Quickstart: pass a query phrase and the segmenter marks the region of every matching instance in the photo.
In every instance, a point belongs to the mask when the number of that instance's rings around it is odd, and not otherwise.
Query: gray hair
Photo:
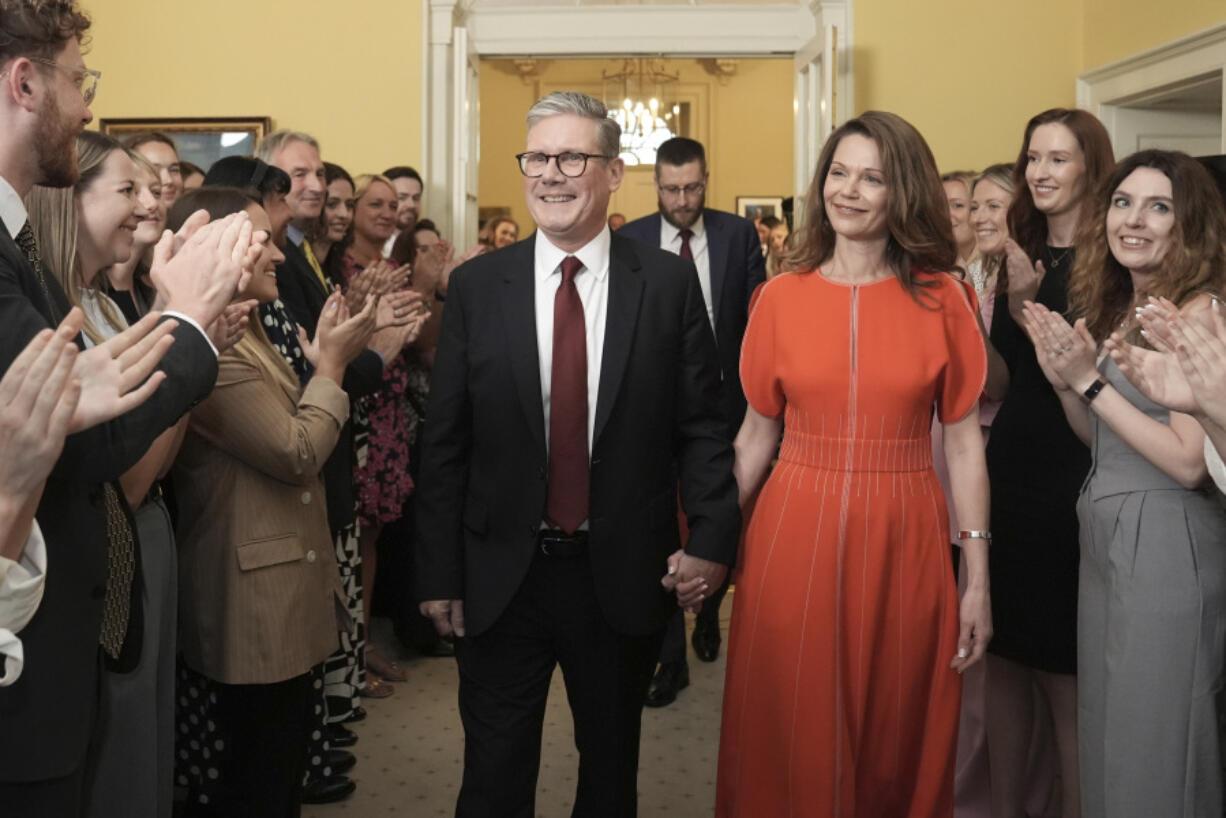
[[[292,142],[305,142],[320,152],[320,146],[316,139],[310,135],[303,132],[287,130],[278,130],[270,133],[260,140],[256,148],[256,157],[269,164],[273,164],[273,157]]]
[[[619,156],[621,129],[617,122],[608,117],[608,111],[603,102],[587,94],[571,91],[555,91],[538,100],[530,109],[525,120],[529,130],[544,118],[557,115],[574,115],[589,119],[597,123],[597,141],[601,155],[609,157]]]

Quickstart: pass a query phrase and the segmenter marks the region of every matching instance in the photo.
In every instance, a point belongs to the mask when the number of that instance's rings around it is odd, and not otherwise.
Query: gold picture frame
[[[121,140],[136,133],[156,131],[166,134],[176,141],[180,159],[194,164],[206,170],[221,157],[235,155],[252,155],[258,142],[273,129],[271,117],[218,117],[214,118],[105,118],[100,120],[99,127],[102,132]]]

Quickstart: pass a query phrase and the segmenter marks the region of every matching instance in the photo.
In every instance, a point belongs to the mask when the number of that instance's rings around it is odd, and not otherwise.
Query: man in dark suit
[[[747,322],[749,301],[754,289],[765,280],[765,265],[753,223],[732,214],[705,208],[705,192],[708,180],[705,153],[701,142],[678,136],[659,145],[654,173],[658,195],[658,212],[628,223],[619,232],[623,235],[676,254],[694,263],[718,346],[722,377],[719,406],[727,438],[734,439],[745,414],[746,404],[739,373],[740,350]],[[677,609],[669,623],[659,659],[660,665],[648,692],[646,705],[657,707],[669,704],[689,682],[684,635],[684,615]],[[696,655],[705,662],[716,660],[720,644],[719,607],[727,587],[722,584],[704,604],[696,619],[692,640]]]
[[[90,430],[71,434],[47,482],[36,516],[46,541],[49,566],[41,608],[22,633],[26,656],[24,675],[13,686],[0,689],[0,721],[9,740],[0,743],[0,810],[7,816],[81,815],[90,769],[88,754],[98,728],[100,640],[115,667],[122,668],[139,657],[140,613],[131,564],[140,557],[134,542],[121,534],[108,537],[108,527],[124,531],[122,510],[107,487],[143,455],[154,439],[211,389],[217,373],[216,350],[202,330],[217,319],[239,284],[241,263],[251,239],[248,221],[236,218],[200,229],[173,257],[169,242],[158,245],[152,274],[167,302],[164,315],[175,317],[174,343],[160,366],[165,378],[148,402]],[[30,0],[7,2],[0,20],[0,131],[5,134],[0,160],[0,367],[6,369],[36,333],[59,322],[69,311],[68,301],[51,270],[45,270],[21,200],[33,185],[68,186],[77,180],[75,137],[92,118],[88,108],[97,80],[85,67],[79,44],[90,23],[74,6]],[[113,348],[104,344],[78,356],[74,374],[81,378],[84,392],[104,371],[123,365],[110,360]],[[127,599],[131,609],[112,604]]]
[[[540,229],[528,240],[475,258],[452,273],[434,370],[418,493],[418,598],[443,635],[457,635],[461,715],[466,733],[465,772],[456,815],[532,817],[546,696],[555,665],[564,673],[580,757],[574,816],[635,816],[641,709],[667,618],[678,604],[695,607],[722,581],[734,556],[739,520],[730,446],[717,410],[720,366],[694,268],[673,256],[610,233],[605,222],[609,198],[625,171],[617,156],[620,132],[600,102],[583,94],[557,91],[538,101],[528,113],[527,151],[519,156],[528,207]],[[676,518],[677,481],[691,532],[687,550],[681,553]]]

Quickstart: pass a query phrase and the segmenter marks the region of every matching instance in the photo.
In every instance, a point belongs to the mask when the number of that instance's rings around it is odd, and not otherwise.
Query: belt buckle
[[[560,542],[559,536],[550,532],[541,533],[539,543],[542,554],[548,557],[556,556],[550,547]]]

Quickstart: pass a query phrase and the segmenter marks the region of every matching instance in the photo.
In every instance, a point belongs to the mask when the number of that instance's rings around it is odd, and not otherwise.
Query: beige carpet
[[[303,807],[303,818],[332,818],[336,816],[406,816],[418,818],[453,815],[462,772],[463,735],[456,703],[457,671],[452,659],[400,658],[400,662],[409,672],[411,681],[396,685],[396,693],[387,699],[364,702],[369,714],[365,721],[352,726],[361,738],[354,748],[359,763],[351,774],[358,790],[345,801],[335,804]],[[690,684],[670,707],[644,710],[639,781],[639,815],[643,818],[697,818],[712,815],[724,670],[724,651],[712,665],[698,661],[689,649]],[[573,741],[572,723],[560,673],[555,674],[547,708],[537,800],[538,818],[568,818],[573,800],[578,761]],[[374,621],[374,639],[386,656],[397,656],[385,621]],[[732,604],[731,592],[722,607],[722,633],[727,644],[727,617]],[[687,616],[687,647],[692,620]]]

